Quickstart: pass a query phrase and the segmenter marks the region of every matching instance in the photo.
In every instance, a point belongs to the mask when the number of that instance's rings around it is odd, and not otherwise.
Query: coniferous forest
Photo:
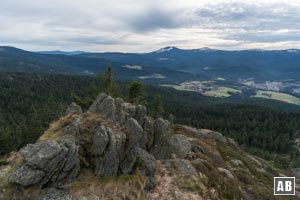
[[[280,167],[291,167],[299,163],[299,151],[293,144],[295,138],[300,137],[299,133],[300,125],[300,113],[281,110],[265,106],[267,102],[254,102],[247,104],[239,104],[221,99],[210,97],[205,97],[195,93],[185,92],[181,92],[170,89],[146,85],[147,95],[146,100],[142,103],[146,104],[150,113],[154,110],[153,105],[158,105],[158,109],[162,111],[162,106],[164,112],[160,112],[167,118],[171,116],[175,123],[191,125],[200,128],[206,128],[221,132],[225,135],[233,138],[247,150],[258,155],[270,160],[274,160],[275,164]],[[48,127],[51,122],[64,115],[66,107],[73,101],[80,102],[85,110],[101,90],[101,81],[93,77],[49,74],[0,73],[0,135],[1,155],[18,149],[28,143],[35,142],[38,138]],[[120,89],[124,98],[127,98],[126,89],[129,83],[120,83]],[[292,110],[291,106],[286,104],[287,110]],[[154,117],[160,117],[156,113]]]

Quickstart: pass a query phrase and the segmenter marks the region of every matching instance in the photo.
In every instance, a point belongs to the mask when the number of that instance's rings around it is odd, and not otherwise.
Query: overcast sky
[[[227,0],[219,1],[203,0],[70,0],[1,0],[0,11],[0,45],[8,45],[30,50],[79,50],[103,52],[108,51],[137,52],[149,52],[167,46],[175,46],[188,49],[206,47],[221,49],[277,49],[300,48],[300,1],[278,0],[248,0],[233,1]]]

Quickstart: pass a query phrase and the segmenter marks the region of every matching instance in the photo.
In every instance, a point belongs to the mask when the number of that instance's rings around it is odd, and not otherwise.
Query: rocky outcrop
[[[197,129],[190,127],[182,125],[176,125],[176,129],[180,132],[180,131],[185,133],[188,136],[193,138],[202,139],[208,139],[217,141],[222,142],[228,142],[228,139],[221,134],[221,133],[214,131],[213,131],[206,129]],[[232,139],[229,140],[232,142]]]
[[[191,148],[192,146],[190,142],[186,136],[182,135],[174,135],[174,136],[171,141],[172,141],[172,153],[176,155],[177,158],[181,158],[182,159],[186,158],[187,155],[191,152]]]
[[[148,191],[153,190],[156,185],[156,181],[154,175],[155,175],[156,167],[156,161],[154,157],[146,151],[138,147],[137,152],[136,164],[137,170],[138,168],[140,172],[148,177],[145,187],[145,190]]]
[[[146,151],[140,148],[138,148],[137,151],[137,167],[141,172],[147,176],[152,177],[154,176],[155,172],[155,161],[156,161],[154,157]]]
[[[139,105],[136,106],[125,102],[120,98],[113,99],[113,98],[103,93],[101,93],[96,99],[92,105],[90,106],[89,111],[90,112],[99,114],[106,119],[111,121],[121,123],[119,124],[124,124],[129,118],[133,118],[135,119],[141,124],[143,119],[146,115],[146,110],[145,106]]]
[[[12,183],[16,183],[26,187],[27,186],[39,183],[41,181],[45,174],[42,170],[34,170],[25,165],[23,165],[19,167],[9,176],[9,181]]]
[[[171,140],[172,134],[173,134],[171,130],[170,123],[167,121],[160,118],[154,121],[154,130],[153,143],[151,148],[150,149],[150,153],[157,159],[166,159],[171,158],[172,150],[172,144]]]
[[[69,107],[68,107],[66,111],[66,115],[78,114],[82,114],[82,110],[80,106],[73,102],[72,102]]]
[[[179,159],[185,159],[192,151],[197,152],[203,152],[202,148],[194,141],[186,136],[194,136],[194,138],[200,138],[204,137],[223,141],[223,136],[216,133],[208,133],[184,126],[179,127],[187,133],[186,135],[176,134],[168,121],[160,118],[155,120],[146,115],[147,112],[145,107],[140,105],[133,105],[125,102],[120,98],[115,99],[107,95],[102,93],[97,98],[86,113],[82,113],[81,107],[72,102],[66,112],[67,116],[78,115],[68,123],[63,125],[60,130],[56,130],[56,134],[61,136],[56,140],[51,140],[41,141],[34,144],[30,144],[20,150],[20,154],[24,158],[24,162],[9,176],[9,181],[26,187],[32,185],[37,185],[41,187],[56,187],[70,182],[76,178],[81,165],[92,169],[95,175],[112,176],[120,174],[130,174],[136,169],[140,170],[153,182],[149,185],[154,185],[155,159],[161,160],[174,158]],[[179,162],[178,167],[188,165],[185,160]]]
[[[140,146],[141,148],[149,150],[152,147],[154,138],[154,121],[151,117],[145,116],[147,117],[144,117],[141,124],[144,132],[144,135],[142,140],[140,144]]]
[[[104,175],[108,176],[117,175],[120,166],[122,155],[124,148],[126,139],[126,135],[124,133],[117,131],[112,130],[111,128],[107,127],[106,129],[109,140],[105,150],[104,150],[102,154],[94,158],[95,159],[94,170],[96,175]],[[98,144],[94,145],[95,146]]]
[[[132,118],[131,118],[126,121],[125,126],[126,127],[128,131],[126,147],[124,148],[125,152],[123,152],[123,157],[122,162],[120,166],[121,173],[123,174],[127,174],[131,173],[133,168],[136,161],[137,148],[139,147],[140,142],[143,137],[143,130],[142,128],[136,120]]]
[[[96,127],[95,127],[92,133],[92,139],[93,155],[95,155],[95,157],[100,157],[103,153],[107,147],[108,144],[110,140],[108,132],[110,130],[107,130],[105,126],[101,125]]]
[[[78,156],[78,152],[77,147],[72,139],[68,138],[64,138],[59,142],[51,140],[43,142],[39,142],[34,144],[30,144],[21,149],[20,153],[24,159],[24,161],[8,178],[10,182],[22,185],[22,186],[37,185],[41,187],[50,186],[59,186],[66,183],[73,181],[76,177],[78,173],[80,168]]]
[[[42,200],[67,199],[118,199],[143,199],[142,194],[149,193],[149,199],[170,199],[175,198],[184,199],[227,199],[229,194],[222,191],[234,184],[245,182],[243,187],[236,185],[232,186],[240,189],[231,197],[238,199],[245,199],[249,196],[253,196],[257,199],[259,194],[253,194],[257,188],[250,188],[249,183],[254,181],[257,172],[265,174],[256,178],[277,176],[272,172],[267,171],[266,163],[243,152],[233,140],[225,137],[220,133],[204,129],[197,129],[180,125],[174,125],[162,118],[154,119],[146,115],[147,111],[144,106],[130,104],[119,98],[115,99],[105,94],[100,94],[85,114],[78,105],[72,103],[66,112],[67,116],[63,117],[57,122],[51,125],[50,129],[34,144],[28,144],[18,152],[19,158],[7,175],[9,184],[18,185],[19,191],[25,192],[28,187],[34,186],[32,192],[40,189],[37,193],[42,194]],[[259,183],[259,187],[269,192],[264,179]],[[121,182],[117,188],[112,188],[116,182]],[[35,199],[35,194],[28,194],[31,199]],[[298,169],[291,172],[298,176]],[[3,190],[0,183],[0,198]],[[132,189],[128,191],[124,185]],[[19,195],[14,199],[22,199]],[[126,190],[129,194],[123,194]],[[212,187],[217,185],[216,190]]]

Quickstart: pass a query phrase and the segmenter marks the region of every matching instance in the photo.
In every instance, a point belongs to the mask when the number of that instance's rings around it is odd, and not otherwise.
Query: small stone
[[[59,189],[53,188],[48,188],[46,189],[45,190],[45,194],[42,199],[43,200],[72,200],[72,197],[71,196],[67,191]]]
[[[219,172],[221,172],[225,174],[228,178],[233,179],[234,177],[230,171],[226,169],[220,167],[218,168],[217,168]]]

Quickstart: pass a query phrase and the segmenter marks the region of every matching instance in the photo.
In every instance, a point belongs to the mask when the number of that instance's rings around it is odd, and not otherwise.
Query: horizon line
[[[159,53],[159,51],[163,50],[168,51],[167,49],[169,48],[170,50],[174,48],[179,50],[188,51],[204,51],[208,50],[215,51],[227,51],[231,52],[238,51],[282,51],[295,50],[300,52],[300,49],[298,48],[277,49],[267,49],[259,48],[239,49],[233,49],[235,50],[227,49],[221,49],[208,47],[192,48],[182,48],[174,46],[166,46],[153,51],[143,52],[135,52],[115,51],[96,51],[82,50],[76,49],[78,50],[66,50],[56,49],[50,50],[52,49],[44,50],[29,50],[21,48],[14,46],[4,45],[0,45],[0,48],[13,48],[25,51],[34,53],[38,53],[55,52],[55,51],[60,52],[71,53],[76,52],[89,53],[133,53],[140,54],[155,53],[155,52]]]

